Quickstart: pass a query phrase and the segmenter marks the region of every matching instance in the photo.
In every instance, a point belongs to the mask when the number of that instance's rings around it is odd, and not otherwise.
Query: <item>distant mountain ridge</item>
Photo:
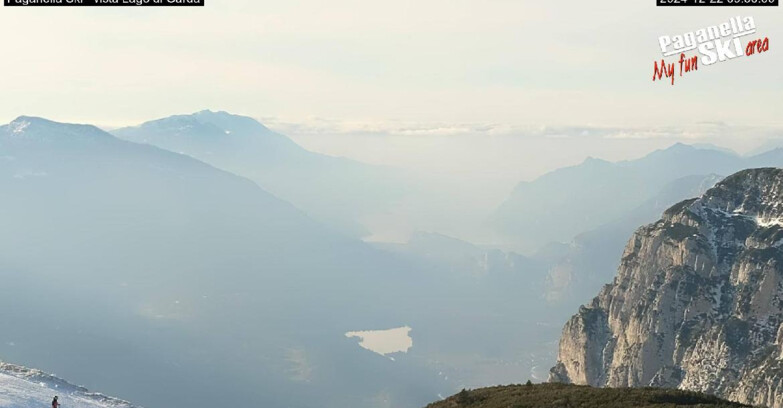
[[[700,175],[687,176],[673,181],[665,186],[648,200],[614,220],[595,229],[578,234],[569,244],[554,244],[538,252],[535,257],[548,266],[548,281],[544,293],[548,300],[557,302],[568,301],[581,303],[612,279],[619,263],[627,239],[638,226],[654,221],[670,206],[685,199],[700,196],[724,177],[712,174],[704,176]]]
[[[665,186],[677,179],[688,176],[713,174],[728,175],[745,168],[783,165],[783,148],[750,157],[742,157],[730,151],[699,147],[678,143],[666,149],[655,151],[639,159],[615,162],[589,158],[579,165],[556,170],[529,182],[520,183],[489,220],[501,236],[520,247],[535,250],[551,241],[568,242],[578,234],[611,222],[644,203]]]
[[[271,165],[268,161],[292,157],[300,159],[312,154],[283,135],[272,131],[259,122],[251,118],[227,113],[204,110],[190,115],[176,115],[146,122],[138,126],[115,129],[110,132],[118,137],[139,143],[148,144],[197,157],[227,155],[240,162],[252,161],[260,165]]]
[[[168,150],[188,155],[220,168],[251,179],[272,193],[292,203],[318,220],[347,233],[359,236],[368,233],[361,223],[362,217],[388,207],[401,193],[404,187],[396,171],[388,168],[366,164],[344,158],[329,156],[306,150],[285,136],[270,130],[258,121],[249,117],[207,110],[188,115],[177,115],[144,123],[138,126],[112,130],[113,135],[133,142],[149,144]]]

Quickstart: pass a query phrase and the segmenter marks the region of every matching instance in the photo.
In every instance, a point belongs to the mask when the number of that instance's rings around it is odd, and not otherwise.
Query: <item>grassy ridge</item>
[[[668,389],[650,388],[598,388],[561,384],[538,384],[536,385],[514,385],[493,387],[461,392],[445,400],[430,404],[426,408],[599,408],[646,408],[713,407],[736,408],[749,406],[720,399],[716,397],[694,392]]]

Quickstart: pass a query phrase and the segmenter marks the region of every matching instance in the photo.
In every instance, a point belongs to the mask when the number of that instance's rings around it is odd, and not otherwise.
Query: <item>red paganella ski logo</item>
[[[673,86],[677,75],[681,77],[690,72],[697,71],[700,65],[706,66],[740,57],[749,56],[769,51],[769,41],[768,37],[760,38],[756,36],[756,26],[753,17],[744,17],[739,16],[731,18],[728,22],[673,36],[665,35],[658,38],[663,58],[659,61],[654,61],[654,70],[653,81],[668,79]],[[665,58],[675,56],[675,62],[667,62]],[[694,50],[694,54],[687,54]]]

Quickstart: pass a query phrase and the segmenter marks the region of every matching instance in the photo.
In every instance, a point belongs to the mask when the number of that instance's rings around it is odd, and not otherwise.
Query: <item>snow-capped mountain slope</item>
[[[140,408],[131,403],[90,391],[83,387],[73,385],[55,376],[33,369],[8,363],[0,362],[0,407],[6,408],[38,408],[50,406],[53,397],[58,395],[58,400],[63,408]]]

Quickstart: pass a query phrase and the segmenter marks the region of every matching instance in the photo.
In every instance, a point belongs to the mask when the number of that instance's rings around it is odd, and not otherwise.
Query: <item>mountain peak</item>
[[[251,117],[238,115],[223,111],[203,110],[193,113],[175,115],[145,122],[140,125],[113,130],[112,134],[122,139],[134,142],[153,145],[168,150],[184,153],[194,157],[209,161],[221,155],[229,162],[229,166],[236,165],[237,155],[244,157],[249,161],[259,161],[259,154],[269,155],[270,160],[277,160],[285,154],[306,154],[306,151],[289,138],[273,131]],[[227,163],[217,163],[223,165]]]
[[[701,199],[703,206],[729,213],[760,217],[766,219],[783,219],[783,169],[777,168],[755,168],[741,171],[724,179],[706,193]]]
[[[153,130],[160,132],[203,137],[221,137],[226,135],[249,136],[271,136],[276,134],[251,117],[237,115],[224,111],[203,110],[190,114],[179,114],[149,121],[135,127],[120,129],[114,132],[122,135],[127,134],[130,130],[137,129]]]
[[[255,120],[251,118],[239,115],[233,114],[229,112],[220,110],[218,111],[214,111],[209,109],[205,109],[191,114],[182,115],[188,117],[198,120],[208,122],[212,120],[228,120],[240,118],[245,118]]]
[[[30,126],[32,118],[24,116],[20,116],[12,121],[7,125],[7,131],[13,134],[18,134],[22,133]]]
[[[62,125],[62,123],[55,122],[41,117],[23,115],[18,117],[8,124],[17,127],[27,127],[33,124],[40,125],[45,125],[49,126],[54,125]]]
[[[710,151],[722,153],[733,156],[739,156],[733,150],[707,143],[702,143],[688,144],[680,142],[677,142],[666,148],[657,150],[649,154],[651,155],[684,154],[699,151]]]
[[[726,178],[717,185],[735,189],[739,188],[746,189],[753,186],[775,186],[783,180],[783,169],[774,167],[767,167],[763,168],[753,168],[740,171]]]
[[[668,148],[665,150],[691,150],[695,148],[694,146],[690,145],[680,142],[676,142]]]
[[[41,117],[35,116],[21,115],[9,123],[14,123],[27,122],[32,124],[52,126],[89,126],[91,125],[78,124],[59,122]]]
[[[92,125],[80,124],[62,123],[39,117],[22,115],[18,117],[6,125],[0,126],[0,136],[44,139],[81,138],[111,138],[112,136],[100,129]]]
[[[581,163],[584,165],[611,165],[612,163],[606,160],[598,158],[591,156],[589,156],[585,158],[585,160]]]
[[[197,120],[217,126],[227,131],[241,133],[250,131],[264,133],[273,133],[260,122],[251,117],[234,114],[224,111],[203,110],[190,115]]]
[[[221,110],[215,111],[209,109],[205,109],[194,113],[188,116],[201,117],[217,116],[222,117],[240,117],[240,115],[236,115],[226,111]]]
[[[699,149],[692,145],[686,144],[681,142],[677,142],[666,148],[656,150],[648,155],[648,157],[653,156],[663,156],[685,154]]]

